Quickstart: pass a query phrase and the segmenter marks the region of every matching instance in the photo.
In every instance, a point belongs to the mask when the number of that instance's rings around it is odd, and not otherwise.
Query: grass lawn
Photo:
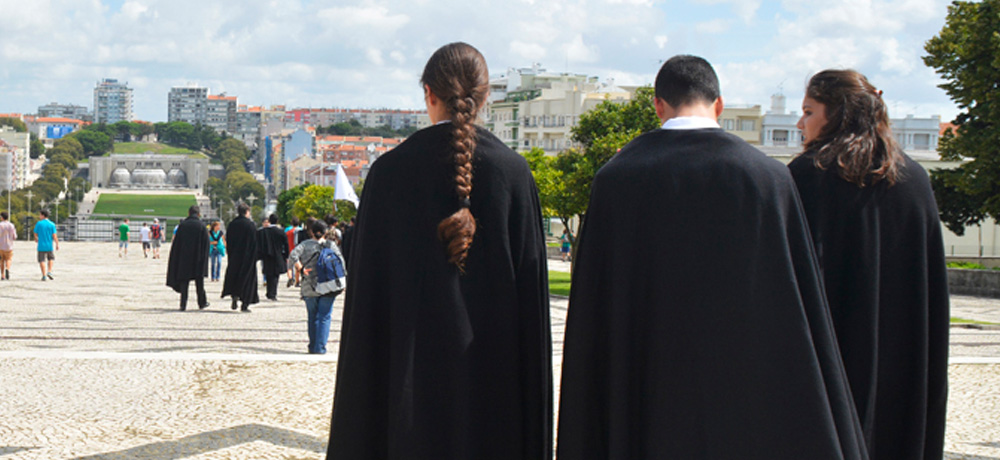
[[[151,152],[159,154],[166,154],[189,155],[200,156],[202,155],[188,149],[175,147],[159,143],[131,142],[125,143],[114,143],[114,153],[127,154],[139,154],[147,152]]]
[[[110,214],[140,216],[144,215],[155,216],[169,216],[186,217],[188,208],[196,203],[195,196],[190,194],[168,195],[150,195],[102,193],[94,209],[94,214]]]
[[[571,275],[572,274],[560,271],[551,271],[548,272],[549,286],[549,290],[550,294],[553,294],[565,296],[569,296]]]
[[[966,324],[987,325],[997,325],[997,323],[973,320],[955,317],[951,317],[951,324]]]

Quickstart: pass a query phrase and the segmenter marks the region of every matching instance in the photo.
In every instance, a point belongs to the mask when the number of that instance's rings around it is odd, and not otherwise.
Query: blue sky
[[[655,1],[651,0],[513,0],[504,2],[471,0],[242,0],[0,0],[0,112],[32,113],[49,101],[92,106],[92,87],[101,78],[118,78],[134,88],[136,118],[152,121],[165,121],[169,87],[191,83],[209,87],[214,95],[224,91],[249,105],[284,104],[291,107],[361,107],[422,108],[422,93],[417,82],[424,63],[436,48],[451,41],[467,41],[483,51],[493,74],[538,62],[551,71],[582,73],[628,85],[650,83],[663,60],[680,53],[701,55],[714,64],[722,82],[723,95],[728,103],[769,105],[770,95],[782,90],[791,109],[799,106],[804,85],[810,75],[825,68],[855,68],[868,76],[883,91],[893,117],[941,115],[947,122],[958,112],[939,87],[939,78],[922,64],[923,44],[943,27],[948,1],[939,0],[808,0],[786,1],[734,0]]]

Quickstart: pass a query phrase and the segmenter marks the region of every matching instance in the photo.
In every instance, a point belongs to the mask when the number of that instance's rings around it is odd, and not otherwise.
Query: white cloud
[[[380,50],[374,48],[370,48],[366,50],[366,54],[368,61],[377,66],[381,66],[385,64],[381,54]]]
[[[665,35],[658,35],[654,37],[654,39],[656,44],[659,49],[663,49],[666,45],[668,41],[668,37]]]
[[[699,33],[712,35],[721,34],[729,30],[731,26],[729,21],[725,19],[714,19],[709,21],[701,22],[695,25],[695,31]]]
[[[593,63],[597,61],[599,56],[599,52],[596,46],[587,45],[584,42],[583,36],[578,34],[572,40],[566,47],[565,53],[568,61],[573,62]]]
[[[510,43],[510,52],[522,59],[532,62],[539,61],[545,58],[547,54],[545,47],[542,46],[536,43],[528,43],[515,40]]]

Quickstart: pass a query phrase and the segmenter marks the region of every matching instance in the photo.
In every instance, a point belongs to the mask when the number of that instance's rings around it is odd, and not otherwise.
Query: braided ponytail
[[[448,261],[462,270],[476,230],[476,222],[471,212],[472,172],[472,160],[477,142],[475,123],[479,109],[485,101],[488,90],[488,72],[485,60],[475,48],[465,43],[452,43],[437,50],[427,63],[421,81],[440,99],[444,102],[451,119],[451,159],[453,163],[457,210],[438,224],[438,237],[444,244]]]

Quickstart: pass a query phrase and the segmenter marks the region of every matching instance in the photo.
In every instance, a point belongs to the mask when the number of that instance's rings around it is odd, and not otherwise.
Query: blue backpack
[[[330,247],[323,247],[319,253],[316,265],[317,282],[316,291],[322,295],[339,293],[344,290],[346,283],[346,272],[343,258]]]

